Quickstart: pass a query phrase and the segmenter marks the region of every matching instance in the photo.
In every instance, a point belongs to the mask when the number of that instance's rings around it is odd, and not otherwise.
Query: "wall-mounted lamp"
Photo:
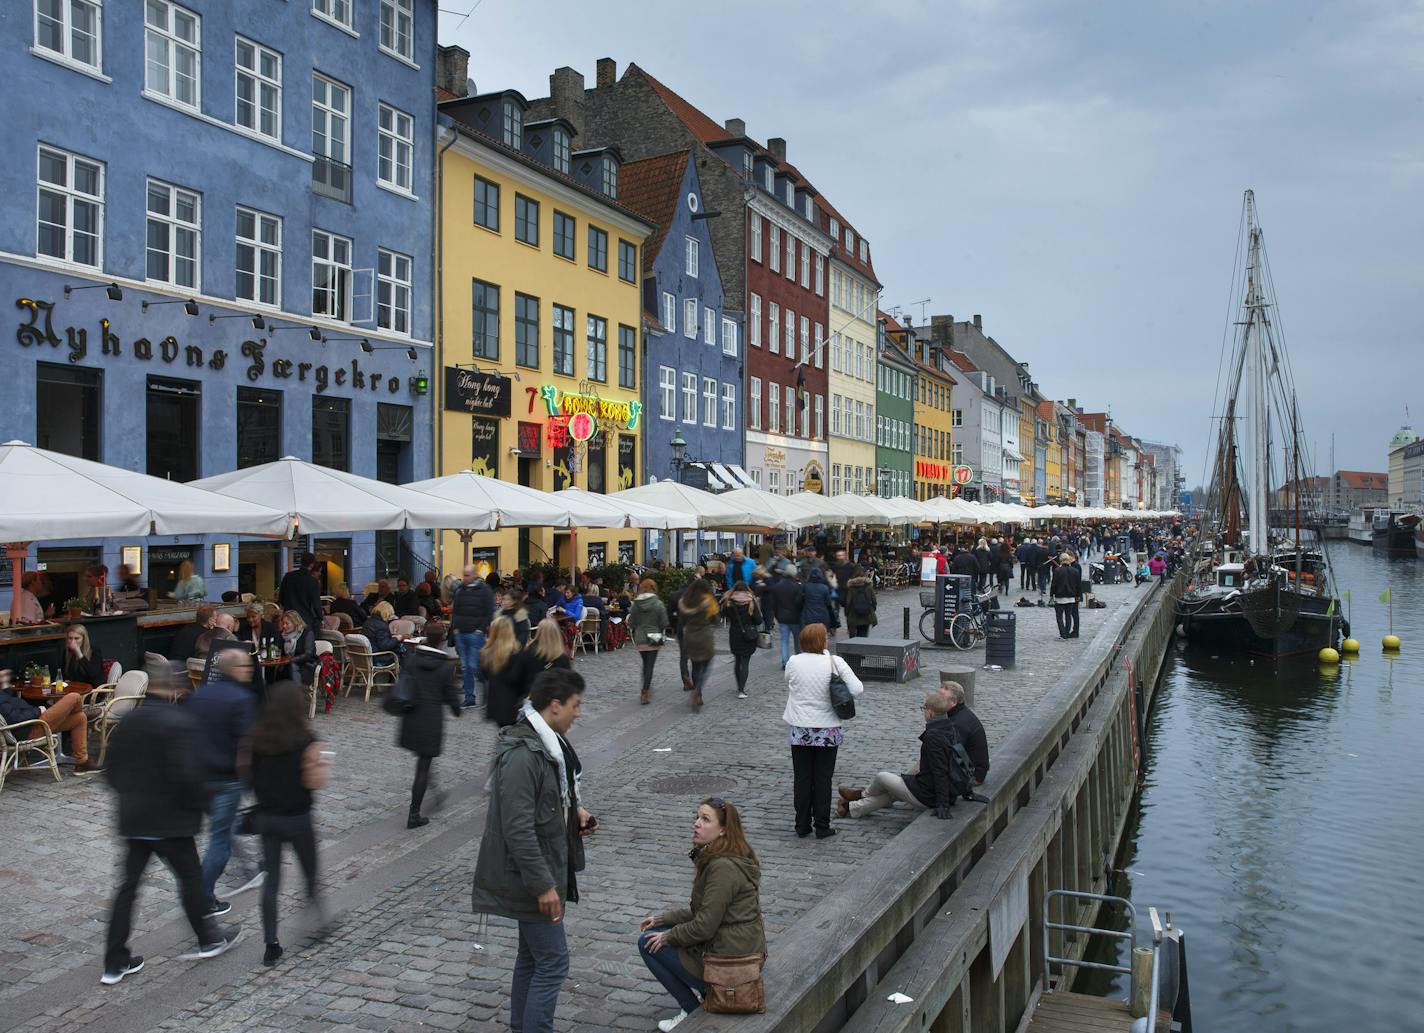
[[[410,379],[410,385],[412,390],[418,395],[424,396],[429,391],[429,377],[425,370],[421,369],[416,376]]]
[[[367,354],[374,353],[375,349],[367,339],[361,339],[360,346],[362,351]]]
[[[66,284],[62,290],[67,299],[75,291],[91,289],[104,288],[109,299],[113,301],[121,301],[124,296],[120,287],[117,283],[93,284],[76,286]]]
[[[284,326],[276,326],[269,328],[269,332],[273,333],[288,330],[306,330],[310,339],[315,342],[323,342],[323,337],[319,329],[298,324]]]
[[[141,304],[141,311],[146,313],[148,309],[152,306],[179,304],[183,305],[185,313],[190,316],[196,316],[199,312],[198,304],[195,299],[182,300],[176,299],[165,301],[152,301],[145,299]]]
[[[235,313],[224,315],[217,315],[210,312],[209,319],[210,324],[220,319],[241,318],[249,318],[245,313]],[[251,315],[250,318],[253,329],[260,330],[265,329],[266,325],[264,318],[260,315]]]

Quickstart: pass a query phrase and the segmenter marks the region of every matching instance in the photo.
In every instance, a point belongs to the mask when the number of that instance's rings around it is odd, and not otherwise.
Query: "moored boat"
[[[1376,510],[1372,516],[1371,537],[1374,550],[1392,558],[1413,558],[1417,556],[1416,536],[1420,528],[1420,517],[1416,514],[1387,510]]]

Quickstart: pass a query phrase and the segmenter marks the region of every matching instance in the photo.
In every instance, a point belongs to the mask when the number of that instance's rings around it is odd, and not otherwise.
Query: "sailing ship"
[[[1338,643],[1346,628],[1333,587],[1328,555],[1301,508],[1302,465],[1307,465],[1288,356],[1271,315],[1275,300],[1268,295],[1269,274],[1252,191],[1247,190],[1244,203],[1246,257],[1241,310],[1224,401],[1203,535],[1189,586],[1179,603],[1179,622],[1188,641],[1218,651],[1276,658],[1315,652]],[[1282,478],[1292,496],[1276,500],[1277,524],[1272,527],[1270,489],[1273,453],[1282,462]],[[1238,437],[1237,423],[1244,423],[1248,431],[1244,450]],[[1273,449],[1274,437],[1288,428],[1289,440]]]

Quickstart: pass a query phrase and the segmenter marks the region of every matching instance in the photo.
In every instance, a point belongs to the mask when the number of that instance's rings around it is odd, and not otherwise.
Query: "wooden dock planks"
[[[1041,995],[1028,1028],[1028,1033],[1129,1033],[1133,1020],[1124,1001],[1066,992],[1054,992]]]

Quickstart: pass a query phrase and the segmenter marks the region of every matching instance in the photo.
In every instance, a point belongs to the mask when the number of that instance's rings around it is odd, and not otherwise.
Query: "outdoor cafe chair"
[[[323,638],[314,642],[315,652],[318,662],[314,665],[312,677],[309,683],[304,687],[310,699],[309,720],[314,718],[317,705],[318,687],[321,677],[321,669],[320,658],[327,654],[334,654],[333,642]]]
[[[88,727],[92,743],[96,738],[99,746],[98,765],[103,766],[111,734],[123,718],[141,704],[146,696],[149,682],[149,675],[141,671],[130,671],[122,674],[117,681],[99,686],[84,695],[85,714],[95,714],[89,720]],[[97,707],[97,713],[91,709]]]
[[[353,688],[364,687],[364,698],[367,703],[373,691],[378,689],[378,679],[385,684],[394,684],[399,672],[399,661],[397,655],[390,651],[372,652],[370,641],[366,636],[358,634],[346,635],[347,653],[351,666],[351,677],[345,692],[348,696]]]
[[[0,727],[0,790],[7,775],[11,771],[39,769],[47,763],[55,781],[61,780],[58,764],[59,739],[43,720],[37,718]],[[33,738],[28,737],[37,726],[40,733]]]
[[[579,623],[578,632],[574,641],[574,652],[587,652],[587,648],[591,645],[595,654],[599,651],[602,632],[602,618],[596,614],[586,614]]]

